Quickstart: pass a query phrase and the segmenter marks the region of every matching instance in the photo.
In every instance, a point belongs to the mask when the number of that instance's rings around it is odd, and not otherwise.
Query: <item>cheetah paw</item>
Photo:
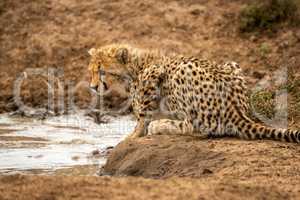
[[[176,128],[173,123],[170,122],[173,120],[164,119],[160,119],[162,120],[157,120],[150,122],[150,124],[148,126],[148,135],[156,135],[165,134],[169,134],[174,132]]]

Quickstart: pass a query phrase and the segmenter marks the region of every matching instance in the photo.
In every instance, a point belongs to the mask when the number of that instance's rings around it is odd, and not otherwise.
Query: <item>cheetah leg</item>
[[[138,121],[138,122],[133,132],[128,136],[127,135],[127,139],[131,139],[140,137],[144,136],[146,131],[145,130],[145,123],[146,125],[144,118],[140,118]]]
[[[175,135],[179,134],[186,135],[194,135],[193,130],[193,125],[185,120],[185,121],[176,120],[166,119],[162,119],[158,120],[151,121],[148,127],[148,135],[168,134],[172,134]]]
[[[160,83],[163,79],[164,75],[164,68],[159,66],[154,65],[148,68],[141,74],[137,83],[137,87],[134,96],[136,97],[135,101],[137,102],[133,107],[134,110],[136,110],[136,114],[138,121],[137,125],[135,128],[134,132],[130,134],[127,138],[135,138],[140,137],[146,135],[147,131],[147,127],[149,123],[148,118],[151,117],[152,113],[159,110],[159,94],[160,88],[159,90]]]

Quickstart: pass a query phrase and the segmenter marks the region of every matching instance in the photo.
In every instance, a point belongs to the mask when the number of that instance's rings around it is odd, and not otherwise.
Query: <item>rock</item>
[[[215,141],[205,142],[196,138],[159,135],[161,136],[154,136],[141,138],[134,140],[123,141],[113,149],[108,157],[108,160],[106,164],[101,170],[100,174],[103,175],[130,176],[141,176],[149,178],[164,178],[174,176],[199,177],[212,173],[212,170],[217,171],[224,167],[227,164],[222,161],[224,158],[224,154],[222,153],[212,151],[211,145]]]
[[[256,42],[258,39],[258,37],[254,35],[252,35],[249,39],[251,40],[249,41]]]
[[[212,174],[214,172],[209,169],[204,169],[202,173],[203,174]]]
[[[206,139],[200,139],[195,137],[181,136],[156,135],[123,141],[114,148],[108,156],[107,162],[102,168],[99,175],[122,176],[139,176],[147,178],[162,178],[177,177],[208,178],[211,180],[219,181],[220,179],[233,178],[238,180],[242,177],[246,178],[249,183],[257,184],[257,179],[260,178],[268,182],[273,180],[274,171],[279,172],[281,177],[288,178],[289,181],[294,180],[294,176],[289,172],[298,169],[293,173],[300,173],[300,156],[295,144],[285,143],[288,148],[284,149],[280,148],[280,159],[278,159],[278,153],[277,149],[283,144],[279,142],[269,141],[247,141],[234,138]]]
[[[197,6],[192,6],[190,9],[190,14],[197,16],[203,13],[205,13],[205,12],[207,8],[204,6],[199,5]]]
[[[95,156],[100,155],[100,151],[97,149],[92,151],[92,155]]]
[[[262,79],[265,75],[265,73],[264,72],[254,71],[252,75],[254,75],[252,76],[258,79]]]

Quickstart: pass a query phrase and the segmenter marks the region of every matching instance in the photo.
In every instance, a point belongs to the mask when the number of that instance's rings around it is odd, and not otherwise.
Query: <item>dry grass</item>
[[[296,25],[300,25],[299,10],[299,0],[269,0],[265,1],[256,1],[246,6],[241,10],[240,17],[239,28],[241,32],[249,32],[257,30],[272,30],[279,24],[283,22],[287,22],[289,24]]]

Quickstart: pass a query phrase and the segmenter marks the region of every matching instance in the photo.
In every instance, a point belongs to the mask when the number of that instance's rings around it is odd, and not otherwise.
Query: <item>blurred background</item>
[[[76,105],[83,108],[91,101],[91,95],[85,82],[89,80],[87,68],[89,57],[87,52],[90,48],[117,42],[125,42],[139,47],[165,50],[210,59],[218,62],[235,61],[239,63],[245,73],[250,87],[255,86],[262,79],[272,79],[273,72],[281,68],[288,68],[288,82],[282,86],[270,84],[262,90],[252,95],[254,104],[257,110],[265,115],[272,117],[274,113],[274,95],[278,87],[284,87],[288,90],[289,96],[290,126],[296,126],[300,115],[300,33],[299,0],[266,0],[262,1],[242,0],[149,0],[142,1],[136,0],[91,0],[87,1],[71,0],[1,0],[0,6],[0,112],[7,112],[19,109],[13,101],[13,87],[15,81],[26,68],[51,68],[63,70],[63,77],[58,77],[64,84],[66,105],[68,98],[68,88],[77,87],[74,93]],[[22,99],[27,105],[35,107],[46,107],[48,91],[43,77],[29,75],[22,85]],[[110,108],[120,103],[122,99],[117,94],[109,100]]]

